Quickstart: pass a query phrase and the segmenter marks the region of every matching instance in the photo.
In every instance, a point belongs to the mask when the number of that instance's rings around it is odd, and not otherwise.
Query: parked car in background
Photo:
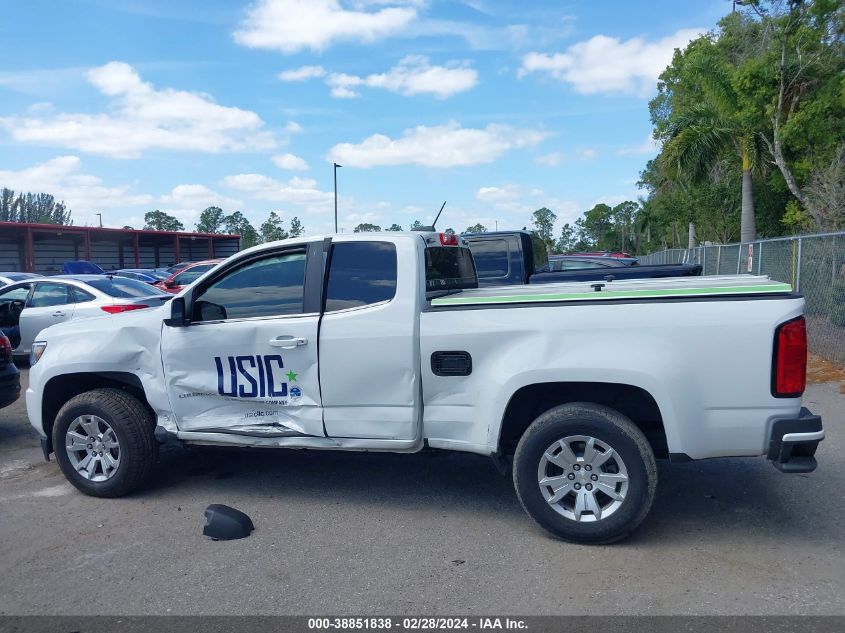
[[[550,272],[557,272],[569,270],[600,268],[614,268],[629,267],[633,265],[632,260],[601,257],[595,257],[568,255],[553,255],[549,257],[548,263]]]
[[[85,260],[78,260],[64,262],[63,269],[64,274],[93,274],[100,275],[107,274],[105,270],[95,263]]]
[[[16,401],[20,396],[20,379],[19,372],[13,362],[12,349],[11,344],[8,338],[0,333],[0,408],[6,407]]]
[[[168,276],[172,274],[180,272],[188,266],[196,262],[179,262],[168,267],[156,269],[167,273]]]
[[[154,269],[120,269],[115,271],[111,274],[132,279],[150,284],[155,284],[168,278],[169,275],[166,272]]]
[[[220,259],[213,259],[190,263],[179,271],[172,274],[166,279],[155,284],[156,287],[173,294],[179,293],[184,287],[189,285],[203,274],[224,260]]]
[[[15,283],[0,290],[0,331],[11,340],[13,356],[27,356],[31,350],[31,344],[40,331],[50,326],[64,321],[103,316],[159,305],[169,299],[170,295],[153,286],[131,279],[106,275],[64,275]]]
[[[36,278],[40,276],[34,273],[18,272],[0,272],[0,288],[23,280]]]
[[[479,286],[498,286],[528,284],[543,284],[576,281],[607,281],[609,277],[620,280],[691,276],[701,275],[702,267],[696,264],[680,264],[652,266],[632,265],[616,258],[603,256],[593,257],[572,257],[571,263],[554,264],[559,259],[570,261],[569,256],[550,260],[544,242],[528,231],[504,231],[462,235],[472,252],[476,267]]]
[[[567,255],[594,257],[605,257],[617,259],[635,259],[634,256],[624,252],[618,251],[594,251],[592,252],[580,252],[570,253]]]

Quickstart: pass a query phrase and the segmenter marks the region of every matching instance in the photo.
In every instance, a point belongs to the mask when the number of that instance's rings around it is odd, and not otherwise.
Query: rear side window
[[[117,277],[104,277],[101,279],[86,279],[85,283],[94,288],[112,297],[119,298],[138,298],[166,294],[165,292],[148,284],[132,279]]]
[[[77,287],[72,287],[71,291],[73,294],[75,303],[81,303],[91,301],[95,299],[96,297],[88,292]]]
[[[351,242],[349,243],[338,243],[333,246],[327,287],[325,311],[329,312],[368,305],[391,300],[395,296],[397,279],[397,259],[395,245],[387,242]]]
[[[485,239],[481,240],[472,240],[470,248],[474,259],[477,272],[479,278],[490,278],[507,277],[509,274],[509,250],[506,240],[500,239]]]
[[[457,247],[429,247],[425,249],[426,269],[426,291],[466,289],[479,287],[473,257],[469,248]]]

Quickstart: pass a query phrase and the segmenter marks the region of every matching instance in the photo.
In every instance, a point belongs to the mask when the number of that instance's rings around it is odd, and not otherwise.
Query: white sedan
[[[121,277],[105,275],[65,275],[45,277],[18,282],[0,289],[0,331],[8,337],[12,343],[14,356],[28,356],[33,342],[40,331],[54,324],[74,319],[88,318],[157,306],[174,296],[143,282]]]

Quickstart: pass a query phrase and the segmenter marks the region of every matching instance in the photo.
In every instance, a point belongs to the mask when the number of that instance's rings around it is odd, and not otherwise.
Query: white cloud
[[[305,207],[307,211],[319,212],[328,210],[333,203],[333,193],[322,191],[316,188],[316,181],[312,179],[294,177],[286,182],[279,181],[261,174],[250,173],[228,176],[222,180],[222,184],[232,189],[243,192],[257,200],[270,201],[297,205]]]
[[[407,96],[422,94],[430,94],[440,99],[444,99],[472,88],[478,83],[478,73],[463,62],[452,61],[445,65],[431,65],[427,57],[418,55],[410,55],[401,59],[398,64],[385,73],[373,74],[363,77],[340,73],[332,73],[326,80],[334,97],[345,98],[360,96],[353,88],[361,86],[384,89]]]
[[[202,184],[181,184],[174,187],[170,193],[160,197],[160,203],[165,206],[165,210],[176,212],[186,212],[195,211],[197,215],[202,210],[209,206],[218,206],[229,212],[236,210],[244,205],[241,200],[228,197],[217,192]]]
[[[484,204],[484,210],[488,216],[491,210],[498,212],[498,219],[501,228],[518,228],[530,222],[532,212],[541,207],[546,207],[552,210],[558,217],[557,223],[561,225],[566,222],[571,222],[581,214],[581,207],[576,201],[559,198],[549,194],[541,188],[524,186],[513,184],[506,184],[499,186],[485,186],[478,189],[475,194],[475,198]],[[478,220],[489,229],[493,228],[486,220]]]
[[[538,164],[549,166],[557,166],[561,164],[564,160],[564,154],[560,152],[553,152],[546,154],[542,155],[535,158],[534,162]]]
[[[565,163],[569,163],[575,161],[588,161],[597,158],[599,154],[597,150],[593,148],[578,148],[568,154],[561,152],[554,152],[538,156],[533,160],[537,164],[554,167]]]
[[[75,222],[81,224],[95,221],[95,212],[117,208],[148,204],[154,200],[152,196],[132,193],[129,185],[109,186],[104,184],[100,178],[81,172],[82,162],[77,156],[60,156],[42,163],[16,171],[8,171],[0,170],[0,185],[18,191],[44,192],[52,194],[59,201],[63,200],[72,211]]]
[[[328,159],[346,166],[366,168],[378,166],[416,164],[421,166],[443,168],[491,163],[510,150],[536,145],[549,134],[542,131],[492,124],[483,129],[463,128],[455,121],[439,126],[419,126],[405,130],[400,138],[393,139],[381,134],[374,134],[358,144],[348,143],[337,144],[329,150]]]
[[[546,73],[556,79],[571,85],[575,91],[584,94],[611,93],[621,93],[647,96],[654,92],[658,76],[671,61],[674,49],[683,47],[690,41],[703,33],[705,29],[682,29],[673,34],[655,41],[648,41],[639,37],[623,41],[606,35],[597,35],[585,41],[574,44],[563,53],[547,54],[534,52],[524,55],[518,77],[534,72]]]
[[[280,72],[277,76],[281,81],[288,82],[300,82],[309,80],[315,78],[319,78],[325,76],[326,72],[322,66],[307,65],[301,67]]]
[[[262,130],[263,122],[255,112],[219,105],[208,95],[170,89],[158,89],[141,79],[132,66],[121,62],[111,62],[87,72],[87,79],[102,93],[112,98],[108,114],[64,113],[0,118],[0,126],[7,128],[15,140],[64,147],[119,158],[136,158],[149,149],[213,152],[263,149],[275,146],[275,140],[270,133]]]
[[[617,155],[658,155],[660,148],[660,143],[649,134],[643,142],[637,145],[620,147],[616,152]]]
[[[248,11],[241,28],[234,33],[235,42],[249,47],[276,50],[286,54],[294,53],[304,49],[321,51],[337,41],[373,42],[400,32],[417,18],[417,9],[407,6],[396,6],[402,2],[392,2],[390,6],[373,11],[344,9],[338,0],[258,0]]]
[[[485,202],[499,203],[506,202],[511,202],[523,196],[522,191],[520,187],[516,185],[507,185],[503,187],[497,187],[493,186],[487,187],[482,187],[478,189],[475,195],[476,199]]]
[[[271,157],[274,164],[281,169],[295,171],[302,171],[310,169],[308,163],[303,158],[287,152],[286,154],[278,155]]]

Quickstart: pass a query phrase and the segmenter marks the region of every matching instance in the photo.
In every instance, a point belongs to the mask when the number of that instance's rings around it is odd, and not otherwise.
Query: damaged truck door
[[[179,427],[184,430],[230,432],[267,437],[293,435],[324,436],[317,366],[317,343],[319,316],[319,296],[314,306],[308,284],[316,284],[319,293],[322,254],[319,244],[310,244],[310,254],[305,246],[261,252],[230,267],[223,267],[199,283],[186,307],[187,318],[182,326],[164,326],[162,338],[162,354],[168,392]]]

